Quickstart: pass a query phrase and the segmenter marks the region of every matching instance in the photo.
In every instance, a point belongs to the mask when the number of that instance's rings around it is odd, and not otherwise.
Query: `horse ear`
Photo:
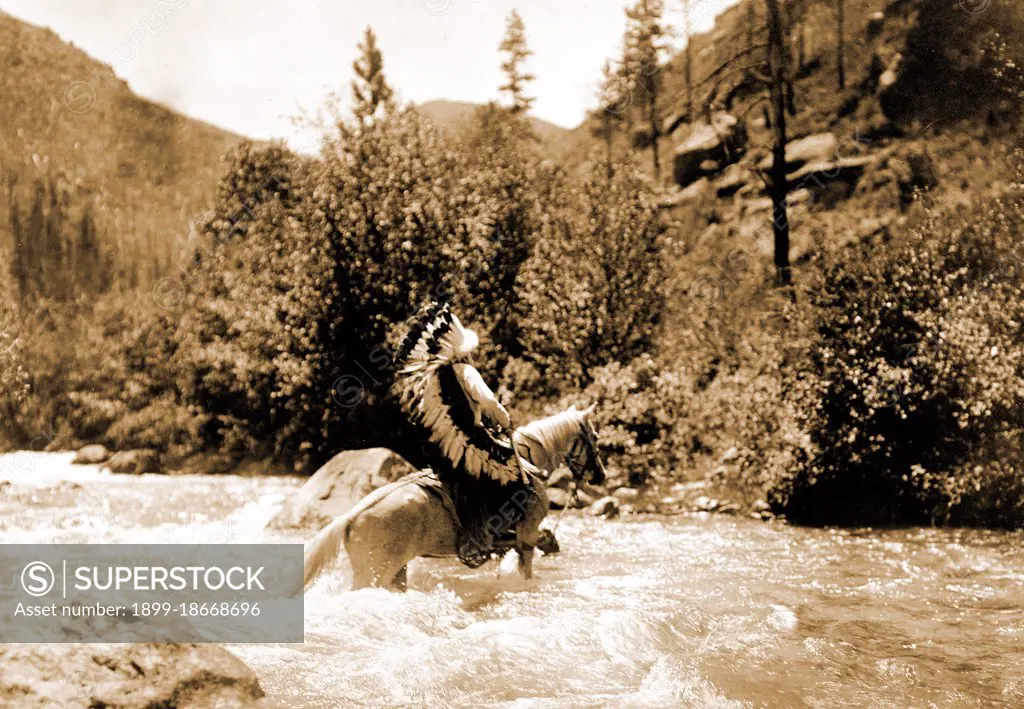
[[[596,408],[596,401],[586,408],[581,412],[585,418],[589,417],[595,412]]]

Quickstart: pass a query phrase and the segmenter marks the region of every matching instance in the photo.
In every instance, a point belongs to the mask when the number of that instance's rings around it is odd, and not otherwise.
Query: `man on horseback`
[[[472,354],[480,342],[475,333],[464,326],[446,303],[430,303],[420,311],[403,341],[395,359],[396,376],[392,388],[404,412],[422,432],[430,465],[453,498],[460,529],[458,552],[463,563],[472,568],[482,565],[489,557],[498,542],[512,531],[521,519],[538,479],[529,470],[532,466],[519,460],[511,443],[512,426],[508,413],[488,387],[472,363]]]

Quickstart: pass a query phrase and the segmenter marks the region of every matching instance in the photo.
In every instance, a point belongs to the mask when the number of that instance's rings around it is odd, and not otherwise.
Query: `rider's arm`
[[[475,424],[480,425],[482,415],[506,430],[511,428],[510,418],[508,413],[488,387],[477,370],[469,364],[463,363],[453,365],[462,387],[474,410]]]

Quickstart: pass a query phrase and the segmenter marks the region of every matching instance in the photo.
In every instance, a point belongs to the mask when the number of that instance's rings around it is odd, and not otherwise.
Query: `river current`
[[[633,517],[608,522],[570,512],[560,519],[557,532],[563,553],[536,560],[536,578],[528,583],[516,576],[513,556],[474,571],[444,560],[420,560],[412,565],[409,592],[347,591],[343,562],[307,594],[304,645],[229,645],[257,673],[264,688],[281,706],[302,709],[350,707],[501,707],[521,709],[604,707],[1024,707],[1024,558],[1021,533],[928,529],[876,530],[806,529],[725,516]],[[109,475],[89,466],[70,466],[70,454],[17,454],[0,456],[0,542],[235,543],[304,541],[303,536],[268,532],[263,527],[289,493],[304,481],[290,477]]]

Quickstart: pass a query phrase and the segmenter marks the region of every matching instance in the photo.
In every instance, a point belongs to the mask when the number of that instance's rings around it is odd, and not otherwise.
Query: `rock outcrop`
[[[0,705],[8,709],[155,709],[271,709],[268,702],[253,670],[228,651],[218,646],[164,643],[141,643],[137,644],[0,644]]]
[[[744,125],[729,113],[719,112],[712,117],[711,123],[704,122],[692,124],[686,137],[675,149],[673,161],[674,181],[681,187],[686,187],[700,178],[717,172],[740,158],[746,146],[746,133]]]
[[[787,173],[791,173],[808,163],[827,161],[836,158],[839,145],[838,139],[834,133],[829,132],[810,135],[799,139],[790,141],[786,146],[786,163]],[[758,166],[763,171],[770,171],[774,158],[770,155],[762,159]]]

